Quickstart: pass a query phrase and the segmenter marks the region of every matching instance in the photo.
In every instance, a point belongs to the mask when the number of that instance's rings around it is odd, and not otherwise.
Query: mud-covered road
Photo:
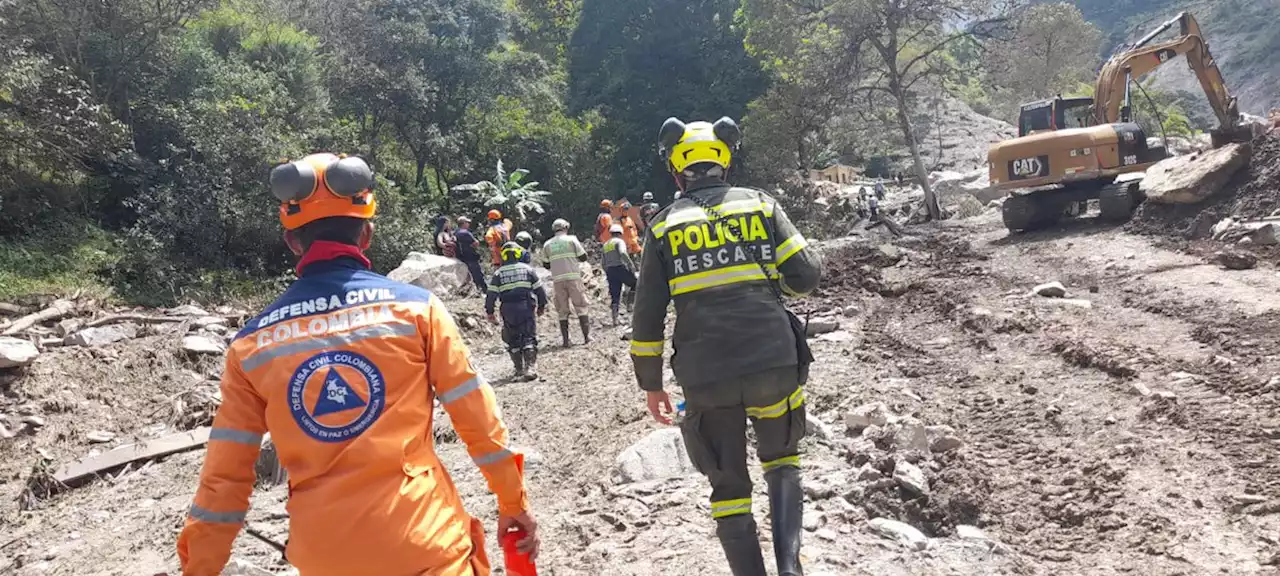
[[[1201,257],[1083,219],[1052,231],[1008,237],[993,212],[977,218],[912,229],[918,236],[894,240],[864,236],[825,243],[829,274],[821,291],[798,307],[840,321],[840,330],[812,340],[817,359],[807,391],[809,408],[828,428],[806,440],[806,569],[808,574],[1121,574],[1280,574],[1280,277],[1271,261],[1247,271],[1223,271]],[[449,303],[464,324],[478,365],[495,385],[515,445],[529,451],[530,494],[544,532],[543,573],[558,575],[728,574],[709,517],[704,480],[695,476],[619,486],[610,477],[617,454],[659,426],[647,418],[619,329],[596,327],[596,344],[562,350],[551,315],[542,324],[541,381],[509,383],[510,367],[493,331],[477,321],[480,301]],[[56,459],[73,458],[90,449],[80,434],[58,433],[101,411],[103,402],[135,414],[92,426],[116,432],[124,443],[179,384],[165,383],[146,398],[93,391],[111,381],[62,384],[91,374],[100,357],[71,350],[48,354],[24,377],[8,383],[0,413],[33,403],[50,423],[34,435],[0,442],[0,574],[151,574],[176,568],[172,544],[195,484],[201,453],[187,453],[52,497],[23,512],[15,502],[41,448]],[[904,450],[892,433],[902,424],[848,432],[845,417],[859,405],[880,401],[902,421],[949,427],[964,446],[934,453]],[[440,450],[473,512],[491,525],[495,506],[463,448],[442,423],[436,423]],[[283,487],[256,495],[249,522],[267,533],[284,536]],[[874,516],[904,520],[933,538],[921,552],[875,534],[867,525]],[[927,496],[904,491],[891,477],[904,461],[922,469],[929,487]],[[235,554],[262,566],[276,568],[274,551],[241,536]],[[1028,295],[1032,286],[1054,280],[1067,286],[1066,299]],[[166,351],[173,339],[159,334],[130,345]],[[959,539],[956,524],[977,525],[989,539]],[[47,395],[68,395],[62,410],[48,409]],[[757,516],[767,534],[764,498],[757,498]],[[188,369],[152,360],[152,371]],[[144,357],[122,344],[118,358]]]

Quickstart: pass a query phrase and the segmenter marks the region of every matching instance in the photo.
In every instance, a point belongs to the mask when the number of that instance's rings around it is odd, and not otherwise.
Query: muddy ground
[[[991,211],[978,218],[911,229],[919,235],[891,241],[867,234],[824,244],[829,266],[824,288],[797,308],[840,321],[840,331],[812,340],[817,359],[807,391],[808,407],[829,427],[830,437],[805,440],[808,526],[803,550],[808,574],[1065,574],[1112,575],[1280,574],[1280,303],[1277,263],[1265,259],[1255,270],[1224,271],[1181,246],[1081,219],[1048,231],[1009,237]],[[176,355],[176,336],[160,333],[100,350],[64,349],[45,354],[23,375],[4,378],[0,409],[5,415],[39,414],[48,422],[34,433],[0,441],[0,574],[152,574],[176,569],[174,541],[194,489],[202,452],[180,454],[18,506],[29,479],[45,467],[103,448],[172,431],[172,397],[192,388],[209,386],[222,367],[213,358],[192,362]],[[728,574],[708,513],[705,482],[695,476],[619,486],[610,479],[615,456],[658,426],[646,416],[620,330],[598,325],[594,345],[560,350],[553,321],[542,322],[541,381],[509,383],[510,367],[494,332],[481,323],[466,331],[479,367],[495,385],[515,445],[530,451],[529,493],[544,532],[543,573],[559,575]],[[845,429],[845,416],[856,407],[873,401],[932,426],[950,426],[964,443],[959,449],[933,454],[893,453],[892,441],[868,433],[869,444]],[[492,524],[495,505],[461,444],[438,422],[439,449],[473,513]],[[256,492],[249,524],[277,537],[285,536],[284,487]],[[924,470],[931,494],[918,496],[860,474],[864,463],[888,474],[903,458]],[[871,532],[867,520],[879,516],[905,520],[933,538],[928,550],[916,551]],[[242,534],[235,556],[280,571],[274,551]],[[1027,295],[1032,286],[1053,280],[1067,286],[1067,300]],[[990,541],[959,539],[956,524],[978,525]],[[450,301],[456,315],[476,319],[480,301]],[[93,429],[115,432],[117,440],[90,446],[84,435]],[[757,497],[757,516],[767,534],[763,498]]]

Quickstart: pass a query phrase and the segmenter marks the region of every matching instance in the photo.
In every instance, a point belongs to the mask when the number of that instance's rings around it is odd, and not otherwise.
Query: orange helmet
[[[607,209],[612,207],[612,203],[609,199],[605,199],[600,201],[600,207],[603,208]]]
[[[269,179],[272,193],[280,202],[280,219],[285,229],[294,230],[316,220],[332,217],[350,217],[370,219],[376,214],[376,203],[372,190],[374,181],[372,169],[361,158],[340,156],[329,153],[317,153],[299,160],[279,165],[272,170]]]
[[[503,217],[499,210],[493,209],[488,212],[488,220],[499,220]]]

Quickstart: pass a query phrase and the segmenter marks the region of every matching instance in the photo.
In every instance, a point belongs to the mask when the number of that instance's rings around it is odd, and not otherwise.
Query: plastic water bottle
[[[686,401],[682,400],[676,404],[676,412],[674,416],[674,420],[677,424],[681,422],[684,418],[686,414]]]

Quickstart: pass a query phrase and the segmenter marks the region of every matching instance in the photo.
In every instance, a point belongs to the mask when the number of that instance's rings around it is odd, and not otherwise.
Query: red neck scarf
[[[299,261],[295,269],[298,276],[302,276],[305,268],[313,263],[332,260],[342,257],[349,257],[357,260],[366,268],[371,268],[371,262],[357,246],[331,241],[315,241]]]

